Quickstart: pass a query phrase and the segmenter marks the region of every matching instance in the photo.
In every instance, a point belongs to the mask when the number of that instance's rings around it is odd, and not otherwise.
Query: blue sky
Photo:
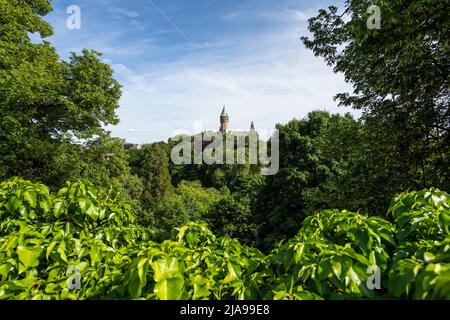
[[[259,129],[271,129],[278,123],[285,123],[293,118],[301,118],[313,109],[324,109],[334,112],[346,113],[352,110],[337,107],[332,98],[336,93],[350,89],[341,75],[337,75],[319,58],[315,58],[311,52],[304,48],[299,38],[307,33],[307,19],[315,14],[319,8],[324,8],[332,4],[339,5],[342,1],[302,0],[76,0],[54,0],[54,12],[44,18],[53,25],[55,34],[49,39],[63,58],[67,58],[71,51],[79,52],[84,48],[98,50],[104,54],[103,60],[113,67],[116,79],[123,85],[123,94],[118,112],[121,121],[119,125],[107,128],[116,136],[124,138],[130,142],[141,143],[165,140],[179,129],[194,130],[194,122],[201,122],[203,129],[217,129],[221,108],[225,103],[231,118],[230,128],[237,130],[247,130],[252,120]],[[71,4],[81,7],[81,30],[70,30],[66,29],[67,9]]]

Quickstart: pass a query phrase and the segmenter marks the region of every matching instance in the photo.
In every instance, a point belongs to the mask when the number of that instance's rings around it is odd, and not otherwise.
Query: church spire
[[[224,104],[223,109],[221,115],[221,117],[228,117],[228,114],[226,110],[225,106]]]
[[[255,131],[255,128],[253,120],[251,123],[251,128],[250,129],[251,131]]]
[[[224,104],[223,109],[220,118],[220,131],[223,133],[227,133],[228,131],[229,121],[229,117],[225,107],[225,105]]]

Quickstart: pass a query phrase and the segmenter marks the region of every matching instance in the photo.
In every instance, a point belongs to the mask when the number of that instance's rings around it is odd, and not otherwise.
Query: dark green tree
[[[120,86],[114,78],[111,68],[99,60],[100,53],[93,51],[83,50],[82,55],[72,54],[69,61],[62,61],[49,42],[31,43],[28,33],[38,33],[43,39],[53,34],[51,26],[42,19],[52,10],[51,1],[41,0],[34,1],[0,0],[0,178],[19,175],[36,180],[45,181],[54,186],[52,178],[58,150],[65,150],[71,154],[73,161],[82,160],[83,156],[76,154],[80,148],[69,146],[76,140],[88,141],[105,134],[103,126],[118,123],[116,111],[121,93]],[[83,165],[77,162],[74,167]]]
[[[450,63],[448,30],[450,29],[449,2],[445,0],[405,0],[377,1],[381,14],[381,29],[371,29],[367,27],[369,2],[364,0],[347,0],[342,9],[332,6],[325,10],[321,10],[317,16],[309,20],[309,29],[312,34],[312,38],[304,37],[302,42],[318,56],[322,56],[335,72],[343,73],[347,81],[352,84],[354,89],[352,93],[340,93],[336,97],[340,104],[362,110],[364,120],[376,131],[385,130],[385,140],[374,140],[373,143],[390,143],[392,147],[390,165],[387,169],[398,181],[406,179],[409,187],[418,188],[432,186],[450,188],[450,120],[449,77]]]
[[[159,143],[145,146],[142,150],[143,154],[143,159],[140,168],[140,172],[139,176],[143,179],[144,187],[142,198],[142,203],[143,209],[149,213],[156,209],[166,194],[172,190],[171,177],[169,171],[169,159],[166,153]]]
[[[57,144],[53,157],[48,161],[47,168],[49,169],[45,176],[46,180],[50,180],[52,186],[62,186],[68,180],[79,180],[88,179],[96,182],[97,185],[108,188],[110,187],[114,180],[120,177],[129,175],[130,171],[128,160],[128,156],[123,146],[123,140],[118,138],[113,138],[106,134],[102,135],[90,140],[83,144],[63,143]]]
[[[214,188],[203,188],[199,181],[183,181],[171,192],[166,194],[152,214],[152,226],[159,231],[158,234],[160,239],[169,239],[171,235],[175,232],[175,229],[190,221],[207,220],[211,212],[213,212],[215,205],[223,199],[229,196],[229,191],[226,189],[218,190]]]
[[[107,187],[113,183],[113,179],[129,174],[130,172],[127,153],[123,146],[124,140],[117,138],[112,138],[107,135],[105,135],[89,141],[84,145],[84,150],[83,154],[85,163],[86,166],[81,174],[84,177],[96,182],[98,186]]]
[[[331,115],[327,112],[317,111],[309,113],[307,118],[300,120],[295,119],[284,125],[277,125],[280,139],[280,169],[277,175],[267,177],[264,187],[259,194],[257,204],[254,210],[256,222],[259,229],[258,236],[260,245],[269,247],[279,240],[295,235],[304,218],[315,211],[326,208],[345,208],[347,204],[360,205],[352,192],[361,186],[351,186],[340,178],[350,173],[357,158],[356,154],[349,152],[357,143],[360,125],[351,116]]]
[[[258,229],[254,219],[251,202],[253,200],[248,197],[242,198],[235,194],[226,197],[217,202],[211,210],[211,212],[208,216],[207,220],[209,223],[212,230],[219,236],[226,236],[238,239],[241,243],[245,243],[247,245],[254,245],[255,243]]]

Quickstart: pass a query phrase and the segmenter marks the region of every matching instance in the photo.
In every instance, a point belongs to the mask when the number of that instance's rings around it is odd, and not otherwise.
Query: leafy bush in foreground
[[[46,186],[17,179],[0,183],[0,299],[323,299],[376,298],[450,298],[450,200],[448,194],[435,189],[402,194],[394,199],[389,210],[390,220],[345,211],[327,210],[307,217],[296,237],[281,244],[267,255],[229,238],[216,238],[204,223],[189,223],[179,229],[176,239],[159,243],[149,240],[153,238],[152,230],[135,225],[135,219],[129,206],[123,202],[116,190],[98,190],[90,183],[70,183],[56,194],[51,194]],[[382,290],[370,290],[367,283],[376,266],[380,273]],[[79,289],[70,285],[76,284],[79,271]]]

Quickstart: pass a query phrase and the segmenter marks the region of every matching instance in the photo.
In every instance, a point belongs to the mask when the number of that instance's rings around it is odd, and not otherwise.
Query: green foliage
[[[127,201],[131,206],[135,215],[138,216],[142,212],[141,201],[144,188],[143,180],[136,175],[128,174],[123,174],[113,180],[113,185],[117,187],[122,195],[125,201]]]
[[[113,138],[108,135],[101,135],[87,142],[82,145],[65,143],[61,144],[54,150],[54,154],[52,160],[48,165],[49,171],[43,176],[43,180],[48,182],[49,185],[56,189],[64,185],[65,181],[70,180],[80,180],[87,179],[96,182],[96,186],[108,187],[114,184],[122,188],[128,183],[123,177],[129,176],[130,171],[127,154],[123,147],[123,140],[118,138]],[[119,184],[124,182],[124,186]]]
[[[52,187],[61,187],[66,179],[77,180],[82,173],[83,178],[97,179],[100,184],[118,171],[112,165],[98,166],[98,161],[91,163],[84,159],[84,146],[75,144],[73,140],[89,142],[88,149],[99,151],[100,143],[107,149],[114,149],[106,138],[105,125],[118,123],[116,111],[121,94],[121,86],[113,77],[113,70],[100,60],[101,54],[95,51],[83,50],[81,54],[72,53],[68,62],[62,60],[47,40],[40,43],[32,43],[28,34],[38,32],[43,39],[53,34],[51,26],[42,19],[52,10],[51,2],[46,0],[30,1],[0,0],[0,114],[0,178],[20,176],[39,181],[44,181]]]
[[[191,221],[206,220],[214,209],[214,206],[220,201],[228,196],[229,192],[225,189],[221,191],[211,188],[203,188],[199,181],[190,182],[182,181],[175,189],[164,197],[152,214],[151,224],[154,228],[159,230],[159,239],[168,239],[175,228],[178,228]]]
[[[379,217],[371,217],[345,211],[331,210],[320,212],[306,218],[298,235],[293,239],[273,250],[270,255],[273,269],[280,283],[275,290],[275,297],[292,298],[300,298],[299,292],[309,290],[325,298],[331,299],[352,298],[403,298],[426,299],[448,299],[450,295],[449,263],[450,259],[450,238],[447,232],[450,222],[447,218],[450,211],[449,194],[435,189],[401,194],[393,200],[389,212],[395,219],[395,225]],[[368,290],[366,280],[373,271],[373,266],[377,266],[381,273],[382,290]]]
[[[206,218],[212,230],[219,236],[227,236],[233,238],[239,239],[240,242],[246,245],[252,245],[255,243],[257,232],[257,227],[253,218],[250,204],[245,202],[249,200],[249,198],[240,198],[235,195],[225,197],[216,203]]]
[[[285,125],[277,125],[280,137],[280,169],[277,175],[268,177],[265,185],[258,196],[256,215],[259,231],[259,243],[270,248],[276,241],[294,236],[306,215],[315,211],[328,208],[355,209],[365,208],[364,197],[359,195],[363,182],[355,183],[342,178],[351,173],[355,175],[353,168],[357,160],[351,149],[358,141],[354,138],[359,136],[360,124],[350,116],[331,115],[327,112],[321,111],[316,111],[308,114],[307,118],[299,120],[294,119]]]
[[[334,298],[374,298],[378,295],[376,291],[367,289],[366,281],[369,277],[368,268],[376,265],[384,275],[388,268],[391,250],[395,247],[395,227],[387,221],[378,217],[368,217],[358,213],[334,210],[327,210],[315,214],[306,218],[297,236],[272,252],[272,263],[280,277],[280,287],[286,289],[291,296],[298,290],[297,286],[310,290],[327,299]]]
[[[176,241],[166,241],[160,244],[149,241],[150,231],[133,225],[134,218],[128,206],[122,202],[114,190],[97,190],[89,183],[70,184],[53,197],[45,186],[20,180],[1,183],[0,273],[1,277],[0,298],[39,299],[145,298],[152,299],[175,299],[192,297],[196,299],[213,298],[252,297],[253,290],[257,290],[254,271],[263,268],[264,256],[255,249],[243,247],[234,239],[216,239],[203,223],[191,223],[181,228]],[[81,290],[69,291],[67,284],[71,276],[67,271],[69,266],[74,266],[80,270],[81,280]]]
[[[450,297],[449,261],[450,239],[448,232],[450,208],[449,195],[436,189],[401,194],[393,200],[389,213],[396,221],[392,223],[380,217],[368,217],[363,214],[336,210],[326,210],[307,217],[297,235],[265,255],[256,249],[244,246],[228,237],[216,238],[204,222],[190,222],[178,229],[178,233],[173,239],[159,243],[151,241],[153,231],[133,225],[135,218],[116,190],[97,189],[90,183],[70,183],[56,194],[51,194],[46,186],[18,179],[0,183],[0,299],[262,299],[299,299],[400,298],[433,299]],[[370,290],[367,281],[375,265],[380,269],[383,290]],[[70,289],[75,273],[79,271],[80,288]]]
[[[151,225],[158,229],[158,240],[169,238],[174,229],[190,221],[206,220],[211,228],[218,236],[228,236],[238,238],[242,243],[249,244],[255,243],[257,229],[254,218],[255,203],[265,181],[253,165],[174,165],[167,158],[174,144],[171,140],[168,144],[162,142],[144,146],[141,150],[130,150],[129,155],[132,172],[140,176],[145,183],[149,176],[156,180],[145,187],[141,205],[146,211],[144,224]],[[176,188],[168,187],[167,163],[163,162],[167,159],[171,179]],[[144,162],[149,164],[144,168]],[[160,188],[166,184],[167,188]],[[152,196],[153,192],[157,197]]]
[[[390,275],[388,285],[391,292],[397,297],[409,296],[416,299],[437,298],[450,298],[450,207],[450,198],[448,194],[436,189],[417,192],[404,193],[394,199],[389,212],[395,219],[398,229],[397,239],[398,246],[393,258],[394,263]]]
[[[448,71],[450,66],[449,53],[449,38],[446,34],[450,27],[450,21],[448,17],[449,5],[447,0],[419,0],[409,1],[403,0],[377,1],[381,14],[381,30],[367,28],[369,2],[365,0],[347,0],[340,10],[334,6],[319,11],[318,15],[309,20],[309,30],[313,36],[302,38],[306,47],[312,50],[316,56],[321,56],[334,71],[343,73],[346,79],[354,88],[353,93],[340,93],[336,97],[340,104],[362,110],[365,122],[383,133],[371,141],[381,152],[381,158],[391,156],[384,170],[390,171],[394,181],[407,183],[414,188],[435,186],[448,189],[450,185],[450,162],[449,83]],[[383,171],[383,163],[377,162],[377,167]]]
[[[159,144],[151,144],[153,145],[148,145],[143,148],[143,157],[138,175],[143,179],[144,187],[142,198],[142,204],[144,209],[149,213],[155,209],[167,193],[172,190],[171,178],[169,171],[169,159],[163,147]],[[148,221],[148,214],[142,218]]]

